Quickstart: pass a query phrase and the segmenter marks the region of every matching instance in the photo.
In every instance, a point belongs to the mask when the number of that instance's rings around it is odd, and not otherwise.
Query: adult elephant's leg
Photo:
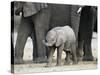
[[[92,51],[91,52],[92,48],[91,50],[91,44],[92,34],[94,26],[94,21],[96,18],[95,14],[96,16],[96,12],[94,8],[95,7],[86,6],[82,8],[80,20],[80,28],[79,28],[81,31],[82,32],[78,31],[81,33],[81,37],[84,37],[84,46],[83,50],[84,52],[84,56],[83,60],[93,60]]]
[[[35,62],[37,61],[35,61],[38,56],[37,46],[36,42],[35,31],[34,29],[31,34],[32,41],[33,45],[33,61]]]
[[[19,64],[23,63],[23,57],[24,51],[24,47],[28,37],[31,32],[30,33],[31,29],[30,30],[31,27],[29,23],[29,19],[28,21],[29,18],[22,18],[21,23],[19,27],[17,39],[15,47],[15,61],[14,59],[15,64]]]
[[[92,37],[94,26],[96,22],[97,16],[97,10],[93,7],[89,8],[91,9],[87,9],[90,10],[88,13],[89,16],[87,17],[91,17],[87,20],[86,21],[87,25],[85,29],[87,32],[84,34],[86,34],[85,38],[84,47],[84,55],[83,60],[89,61],[93,61],[92,49],[91,45]],[[87,26],[88,26],[88,27],[87,28]]]
[[[83,46],[84,53],[83,60],[88,61],[93,61],[93,58],[91,46],[91,39],[88,39],[84,41],[84,48]]]
[[[35,15],[33,15],[32,19],[34,24],[35,34],[35,38],[36,38],[35,42],[37,50],[38,56],[36,59],[37,62],[45,62],[46,60],[46,48],[42,41],[43,40],[45,39],[45,35],[47,30],[48,30],[49,22],[49,18],[50,20],[49,16],[50,18],[48,8],[45,8],[40,11]],[[34,54],[33,57],[34,59]],[[35,46],[34,45],[34,47],[35,47]]]
[[[78,61],[82,61],[83,57],[83,50],[84,40],[82,36],[81,35],[80,31],[79,29],[78,40],[78,47],[76,49],[77,57]]]
[[[94,25],[93,28],[91,23],[90,25],[91,25],[88,29],[88,32],[84,33],[87,34],[85,36],[83,48],[84,53],[83,60],[89,61],[93,61],[92,46],[91,48],[92,37]]]

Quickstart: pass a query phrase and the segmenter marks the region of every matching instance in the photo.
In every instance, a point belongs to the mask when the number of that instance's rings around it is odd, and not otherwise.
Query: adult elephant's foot
[[[93,61],[94,60],[93,56],[83,56],[83,61]]]
[[[45,57],[38,57],[32,60],[34,61],[32,62],[37,63],[46,63],[47,62],[47,58]]]
[[[14,60],[14,64],[24,64],[24,63],[23,59],[21,59],[15,58]]]

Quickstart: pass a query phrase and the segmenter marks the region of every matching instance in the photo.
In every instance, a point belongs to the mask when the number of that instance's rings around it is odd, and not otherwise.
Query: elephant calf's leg
[[[76,46],[74,42],[71,47],[72,55],[73,64],[77,64],[78,62],[77,61],[76,50]]]
[[[61,59],[62,55],[62,51],[64,48],[64,44],[60,46],[57,50],[57,64],[55,65],[60,66],[61,66],[61,61],[62,63]]]
[[[68,51],[64,52],[66,53],[65,63],[63,64],[67,65],[71,64],[71,53]]]
[[[47,63],[46,67],[50,67],[52,63],[52,60],[55,49],[54,47],[49,47],[48,57],[47,62]]]

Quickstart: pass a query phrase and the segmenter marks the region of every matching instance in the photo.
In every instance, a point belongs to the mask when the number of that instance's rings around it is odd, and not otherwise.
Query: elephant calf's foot
[[[83,56],[83,61],[93,61],[94,60],[93,56]]]

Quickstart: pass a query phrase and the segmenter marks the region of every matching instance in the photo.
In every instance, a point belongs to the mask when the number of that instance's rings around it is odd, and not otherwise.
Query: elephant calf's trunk
[[[43,40],[43,44],[47,46],[52,46],[45,41],[45,40]]]

